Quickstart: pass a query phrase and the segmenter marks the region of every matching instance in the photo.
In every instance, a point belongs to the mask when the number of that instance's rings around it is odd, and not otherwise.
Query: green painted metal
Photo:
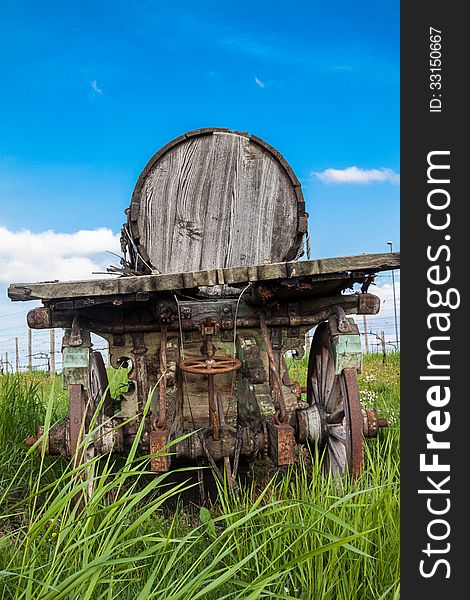
[[[88,368],[89,362],[90,349],[88,347],[79,346],[75,347],[65,347],[63,350],[63,369],[72,368],[78,368],[76,367]]]
[[[62,383],[65,390],[71,384],[82,384],[87,390],[89,386],[89,370],[90,348],[85,346],[79,346],[75,347],[63,347],[63,360]]]
[[[341,334],[333,336],[332,347],[335,364],[335,371],[338,375],[345,368],[354,368],[359,372],[361,372],[362,366],[362,350],[361,341],[359,333],[355,333],[353,334]],[[354,319],[348,317],[348,321],[353,325],[355,325]]]

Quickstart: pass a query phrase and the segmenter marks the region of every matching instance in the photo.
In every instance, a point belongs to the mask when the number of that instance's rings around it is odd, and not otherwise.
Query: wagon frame
[[[118,277],[72,282],[15,283],[9,286],[8,295],[14,301],[41,300],[43,306],[30,311],[27,318],[30,329],[63,328],[63,386],[69,390],[70,412],[68,419],[28,439],[30,444],[40,439],[49,454],[63,454],[78,463],[94,455],[129,451],[137,435],[141,452],[151,455],[150,466],[153,472],[166,472],[181,460],[209,464],[218,476],[234,483],[240,462],[267,457],[278,467],[294,463],[296,444],[313,445],[324,455],[323,468],[337,476],[357,476],[362,470],[364,437],[378,435],[380,427],[386,425],[374,409],[361,408],[356,375],[362,368],[360,332],[350,315],[374,315],[380,310],[380,299],[367,291],[379,271],[399,268],[399,253],[376,254],[298,261],[307,221],[299,182],[284,159],[272,147],[255,138],[257,156],[248,147],[252,139],[241,133],[207,128],[176,139],[153,157],[138,181],[123,230],[123,258]],[[139,200],[147,177],[156,171],[160,159],[180,145],[218,134],[217,147],[226,142],[243,149],[243,168],[259,170],[269,151],[269,169],[282,169],[281,191],[294,208],[291,229],[295,238],[289,248],[278,248],[275,231],[265,243],[267,249],[274,248],[274,258],[255,264],[236,265],[216,263],[194,232],[194,222],[184,221],[190,246],[201,252],[203,269],[161,273],[154,268],[155,258],[146,250],[141,231],[136,229],[141,211]],[[92,349],[91,332],[108,341],[111,367],[128,369],[129,386],[116,404],[111,397],[102,355]],[[315,326],[306,382],[292,382],[284,356],[287,352],[300,359],[305,353],[305,334]],[[99,427],[84,449],[82,441],[96,423]],[[257,257],[260,251],[249,239],[248,246]],[[166,255],[169,262],[182,260]],[[138,235],[138,245],[131,236]]]

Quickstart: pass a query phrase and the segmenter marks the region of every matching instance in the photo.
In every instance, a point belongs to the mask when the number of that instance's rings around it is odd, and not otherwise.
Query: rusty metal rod
[[[159,367],[160,371],[159,396],[159,416],[157,422],[157,428],[161,429],[165,428],[166,422],[166,380],[167,358],[166,353],[167,331],[167,325],[162,324],[161,328],[160,347],[160,363]]]
[[[208,395],[209,407],[210,419],[212,430],[212,436],[214,440],[218,440],[220,436],[219,435],[219,421],[217,412],[217,408],[215,398],[214,379],[214,375],[208,375]]]
[[[275,398],[278,404],[279,416],[278,418],[280,423],[287,423],[287,412],[282,391],[282,384],[271,343],[264,313],[260,310],[259,315],[259,324],[265,342],[266,350],[268,356],[270,369],[272,373],[273,379]]]
[[[220,440],[219,427],[219,420],[215,396],[214,375],[211,374],[207,376],[208,380],[208,394],[209,414],[212,431],[212,436],[213,440]],[[213,358],[214,354],[214,349],[212,341],[212,334],[206,334],[206,353],[209,360]]]

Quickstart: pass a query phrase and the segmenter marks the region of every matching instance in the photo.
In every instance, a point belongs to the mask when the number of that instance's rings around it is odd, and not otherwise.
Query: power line
[[[8,313],[1,315],[0,314],[0,318],[4,317],[13,316],[21,314],[26,314],[26,311],[19,311],[17,312],[12,313]]]

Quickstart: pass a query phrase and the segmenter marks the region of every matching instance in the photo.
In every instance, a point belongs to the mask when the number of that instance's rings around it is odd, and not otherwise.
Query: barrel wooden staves
[[[130,206],[126,211],[128,218],[123,228],[123,248],[128,252],[133,271],[137,273],[174,273],[293,260],[302,255],[303,237],[307,228],[307,218],[301,186],[292,169],[279,152],[256,136],[225,129],[206,128],[189,132],[167,144],[151,158],[136,183]]]

